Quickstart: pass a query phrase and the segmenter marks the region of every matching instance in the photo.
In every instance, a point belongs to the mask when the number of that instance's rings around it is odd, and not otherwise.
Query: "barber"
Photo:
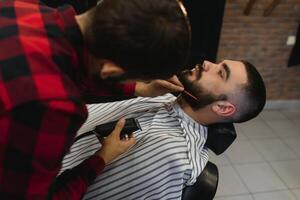
[[[102,97],[107,96],[134,95],[150,96],[157,95],[158,91],[177,91],[183,88],[172,85],[171,89],[162,82],[119,84],[121,81],[163,79],[169,78],[183,66],[187,58],[190,36],[188,25],[180,3],[175,0],[107,0],[94,8],[79,15],[69,6],[56,9],[50,8],[34,0],[1,0],[0,5],[0,185],[0,199],[45,199],[50,185],[58,174],[63,156],[68,150],[77,132],[87,117],[86,103],[90,103],[86,97],[97,97],[99,101],[103,101]],[[134,138],[122,142],[118,136],[124,123],[121,119],[111,136],[104,144],[104,151],[100,151],[71,171],[77,175],[68,175],[70,183],[67,188],[54,187],[54,192],[50,198],[58,198],[62,195],[67,195],[67,199],[77,199],[81,197],[88,185],[103,168],[106,164],[129,148],[134,142]]]

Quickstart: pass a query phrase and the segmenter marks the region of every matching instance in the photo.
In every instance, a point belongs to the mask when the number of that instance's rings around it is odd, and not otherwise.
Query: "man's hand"
[[[135,94],[136,96],[147,97],[153,97],[162,95],[167,93],[174,92],[182,92],[184,89],[182,85],[176,76],[173,76],[173,77],[167,80],[154,80],[149,83],[139,82],[136,83]]]
[[[120,139],[120,133],[123,128],[125,124],[125,120],[124,119],[120,119],[117,123],[114,130],[112,132],[107,138],[103,139],[100,141],[102,145],[101,149],[96,152],[95,154],[101,157],[104,161],[106,165],[113,161],[113,160],[126,151],[132,146],[135,144],[135,139],[131,134],[128,139]]]

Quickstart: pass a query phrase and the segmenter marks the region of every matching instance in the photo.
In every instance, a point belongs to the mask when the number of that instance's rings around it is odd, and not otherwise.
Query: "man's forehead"
[[[224,63],[234,65],[242,65],[244,64],[240,61],[236,60],[225,59],[221,62]]]

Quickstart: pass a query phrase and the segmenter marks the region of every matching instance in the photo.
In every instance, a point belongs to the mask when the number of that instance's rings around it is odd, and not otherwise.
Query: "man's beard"
[[[225,97],[222,95],[218,96],[213,94],[212,93],[205,90],[202,85],[198,83],[197,85],[197,81],[201,79],[203,70],[200,66],[199,68],[199,72],[196,76],[196,80],[192,81],[187,78],[192,74],[191,70],[185,70],[181,72],[178,76],[178,78],[184,87],[186,91],[197,97],[198,101],[191,97],[185,93],[182,93],[182,96],[185,101],[194,109],[199,109],[204,107],[216,101],[221,100],[225,100]]]

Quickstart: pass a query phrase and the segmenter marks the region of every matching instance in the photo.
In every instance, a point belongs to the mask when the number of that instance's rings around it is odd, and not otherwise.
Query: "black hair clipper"
[[[120,134],[121,139],[122,138],[125,138],[132,133],[138,130],[141,130],[140,124],[139,124],[138,120],[137,120],[133,118],[130,118],[125,120],[125,124]],[[105,124],[97,125],[93,131],[97,136],[102,137],[107,137],[114,129],[116,125],[117,121],[113,121],[115,122],[110,122]]]

